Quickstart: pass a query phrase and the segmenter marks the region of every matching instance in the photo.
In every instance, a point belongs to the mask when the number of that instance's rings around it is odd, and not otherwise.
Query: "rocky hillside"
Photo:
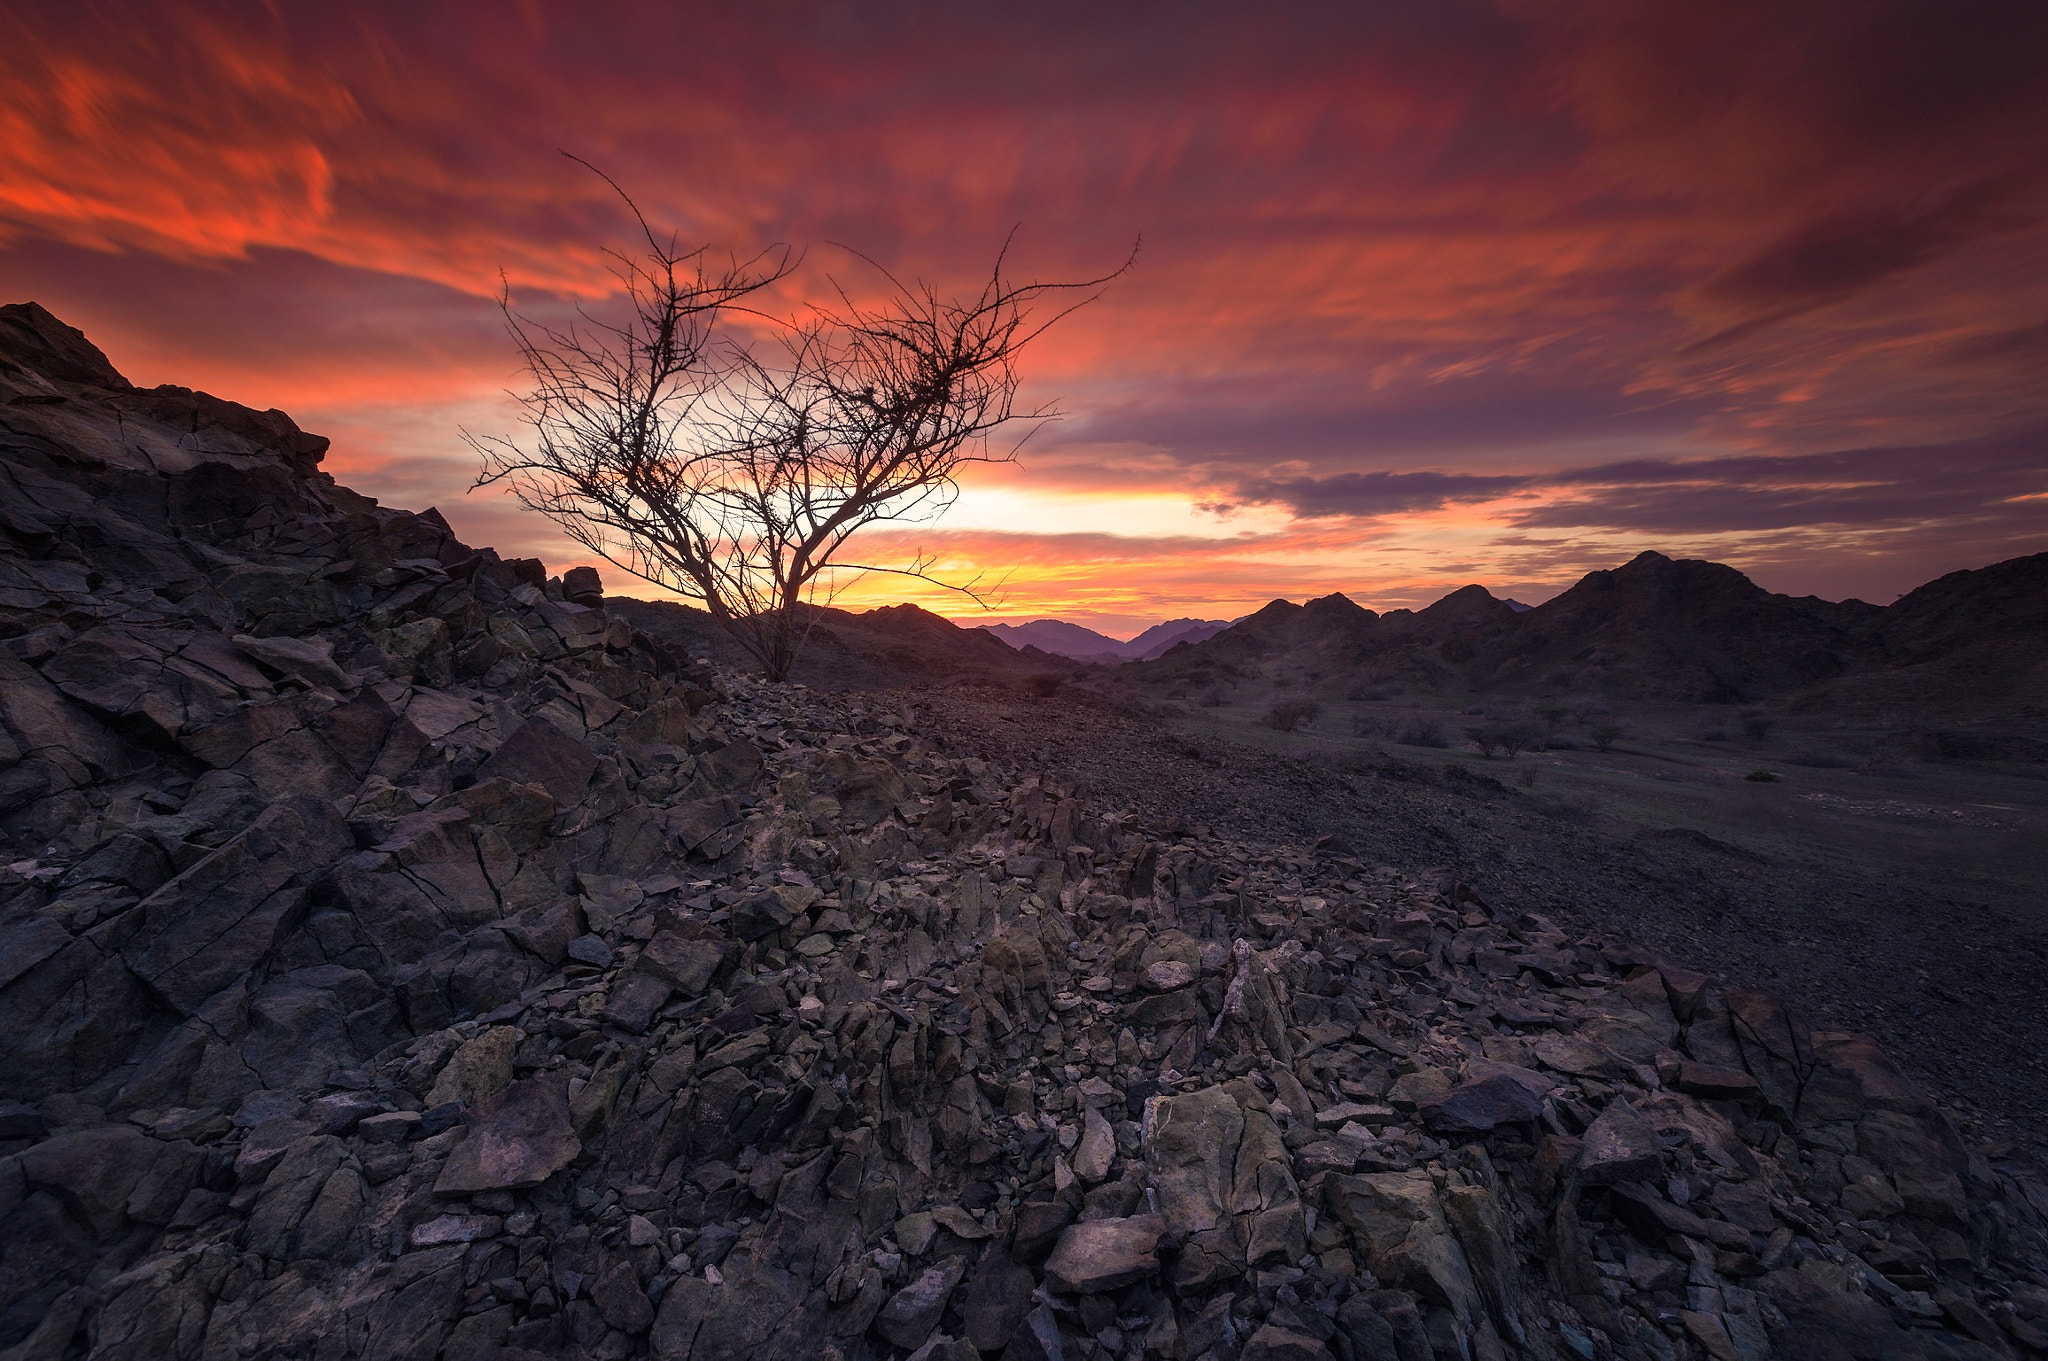
[[[285,419],[176,389],[132,390],[87,343],[38,308],[0,309],[0,837],[0,1347],[15,1358],[767,1357],[1369,1359],[1994,1358],[2048,1348],[2048,1190],[1980,1153],[1862,1036],[1809,1030],[1781,1000],[1599,938],[1581,939],[1421,867],[1366,864],[1340,843],[1286,847],[1143,823],[1043,770],[947,750],[902,695],[821,693],[697,669],[613,614],[589,571],[560,576],[459,544],[437,517],[379,508],[317,472],[324,443]]]
[[[1620,568],[1590,573],[1562,595],[1519,616],[1503,646],[1475,660],[1474,679],[1482,685],[1553,688],[1588,679],[1579,672],[1598,672],[1599,683],[1619,694],[1713,701],[1751,700],[1786,692],[1863,665],[1867,648],[1861,635],[1880,611],[1865,604],[1790,597],[1765,591],[1732,567],[1645,552]]]
[[[941,681],[1015,683],[1041,669],[1045,659],[1042,654],[1025,655],[976,628],[963,628],[915,605],[901,604],[854,612],[821,606],[808,611],[808,640],[790,676],[793,682],[820,688],[874,690]],[[610,612],[682,656],[703,660],[725,669],[748,670],[753,664],[744,649],[703,610],[676,602],[617,598]]]
[[[1803,708],[1870,715],[1901,711],[1919,716],[1986,715],[2014,721],[2023,728],[1963,739],[1961,754],[1983,754],[1970,748],[2031,750],[2038,760],[2048,756],[2048,744],[2042,736],[2048,715],[2048,552],[1946,575],[1912,591],[1881,612],[1874,640],[1880,660],[1876,666],[1812,688],[1797,698]]]

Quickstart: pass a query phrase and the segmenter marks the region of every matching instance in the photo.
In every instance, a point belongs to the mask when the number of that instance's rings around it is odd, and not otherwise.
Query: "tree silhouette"
[[[1053,408],[1017,409],[1018,355],[1052,323],[1100,294],[1087,293],[1041,319],[1033,313],[1055,295],[1098,289],[1126,269],[1079,283],[1016,283],[1005,274],[1007,242],[977,292],[955,295],[899,278],[860,256],[884,281],[879,301],[858,301],[835,281],[832,299],[795,318],[772,317],[751,304],[796,268],[794,252],[782,245],[714,267],[707,247],[687,250],[653,230],[626,191],[605,177],[633,213],[645,250],[609,252],[626,300],[625,319],[548,325],[514,310],[507,287],[500,305],[531,384],[518,394],[527,436],[465,436],[483,461],[475,487],[503,484],[525,506],[551,518],[582,546],[635,576],[701,604],[775,682],[786,678],[807,637],[814,595],[857,573],[887,572],[935,582],[979,600],[976,583],[937,582],[929,556],[894,565],[849,561],[842,553],[852,536],[877,523],[929,520],[952,504],[964,465],[1014,460],[1015,448],[992,448],[988,436],[1005,425],[1050,420]],[[720,322],[744,313],[748,333],[727,337]]]

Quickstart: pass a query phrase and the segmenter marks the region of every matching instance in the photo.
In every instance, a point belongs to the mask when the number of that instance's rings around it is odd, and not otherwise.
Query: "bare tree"
[[[1406,745],[1434,748],[1446,748],[1450,743],[1444,734],[1442,720],[1436,717],[1418,716],[1411,721],[1398,740]]]
[[[835,283],[836,300],[793,320],[769,316],[750,301],[789,274],[797,261],[785,246],[712,269],[706,249],[687,251],[654,231],[626,193],[613,183],[640,227],[645,253],[611,253],[626,300],[624,321],[544,325],[500,303],[533,386],[519,395],[527,438],[468,437],[483,462],[475,486],[505,485],[524,506],[548,516],[586,548],[633,575],[700,603],[776,682],[786,678],[806,639],[815,594],[850,573],[889,572],[935,581],[925,555],[899,565],[850,562],[839,556],[851,536],[873,524],[932,518],[952,503],[964,464],[1014,460],[1015,448],[993,449],[988,436],[1007,423],[1046,421],[1056,410],[1016,408],[1019,352],[1053,322],[1099,295],[1091,292],[1041,320],[1033,310],[1053,295],[1098,288],[1124,271],[1080,283],[1015,283],[1003,273],[1007,244],[977,293],[952,297],[874,266],[886,284],[880,302],[861,302]],[[743,313],[753,334],[728,338],[718,328],[724,316]],[[936,583],[978,599],[974,584]]]
[[[1543,735],[1534,724],[1526,722],[1498,722],[1490,724],[1465,728],[1465,734],[1489,759],[1497,749],[1513,760],[1521,751],[1535,748],[1543,739]]]

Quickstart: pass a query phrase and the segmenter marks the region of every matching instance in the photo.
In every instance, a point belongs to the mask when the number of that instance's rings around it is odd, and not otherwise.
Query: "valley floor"
[[[2048,1150],[2048,893],[2043,893],[2041,781],[2012,778],[1975,818],[1955,811],[1978,806],[1936,778],[1870,793],[1848,774],[1792,768],[1780,783],[1731,783],[1714,761],[1773,765],[1746,742],[1681,766],[1640,749],[1526,754],[1512,762],[1455,751],[1285,735],[1203,713],[1150,714],[1072,688],[1045,699],[990,686],[902,691],[955,741],[1009,762],[1072,773],[1109,804],[1130,806],[1151,819],[1206,824],[1223,834],[1292,839],[1337,834],[1369,861],[1447,867],[1498,910],[1536,910],[1577,931],[1628,937],[1683,964],[1775,990],[1807,1009],[1813,1023],[1871,1032],[1948,1103],[1952,1116],[1987,1139]]]

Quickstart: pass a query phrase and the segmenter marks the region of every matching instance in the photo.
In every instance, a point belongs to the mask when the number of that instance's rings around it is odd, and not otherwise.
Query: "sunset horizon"
[[[637,12],[629,44],[534,9],[473,45],[454,14],[398,32],[299,11],[193,7],[6,19],[24,63],[4,79],[8,150],[0,151],[0,295],[39,302],[89,334],[136,383],[182,383],[291,415],[334,441],[326,466],[341,481],[398,506],[436,506],[467,539],[569,565],[590,556],[474,480],[463,431],[508,432],[520,373],[494,305],[502,278],[517,305],[552,314],[617,306],[602,252],[633,241],[621,204],[569,151],[619,180],[658,226],[723,255],[785,242],[806,253],[771,305],[792,313],[839,282],[878,286],[862,257],[950,288],[968,283],[1015,231],[1007,265],[1021,277],[1089,277],[1114,268],[1142,241],[1131,270],[1024,352],[1022,402],[1066,413],[1030,433],[1016,464],[969,467],[944,518],[865,534],[864,558],[885,566],[928,554],[944,583],[1003,583],[993,613],[942,587],[888,575],[845,583],[841,604],[912,602],[969,623],[1055,616],[1132,633],[1159,618],[1239,616],[1272,599],[1343,593],[1375,608],[1416,607],[1471,581],[1533,604],[1644,549],[1732,564],[1772,591],[1884,602],[1936,575],[2032,551],[2048,531],[2048,390],[2041,386],[2048,105],[2001,26],[1961,13],[1819,8],[1781,22],[1761,8],[1710,20],[1649,6],[1588,13],[1518,4],[1210,14],[1202,23],[1032,20],[820,10],[810,24]],[[707,45],[726,54],[679,80],[671,62]]]

